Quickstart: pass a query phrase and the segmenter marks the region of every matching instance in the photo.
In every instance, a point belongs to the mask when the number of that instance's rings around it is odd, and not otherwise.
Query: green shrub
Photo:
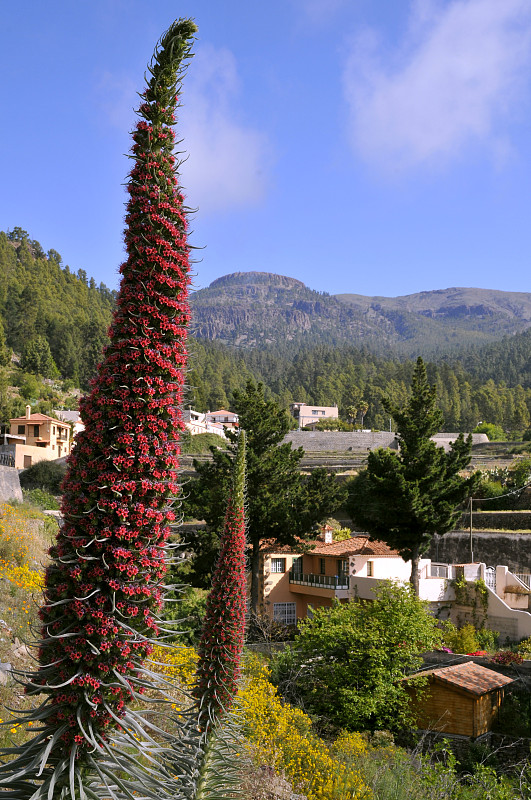
[[[204,433],[192,436],[188,434],[183,436],[180,445],[182,454],[194,454],[209,453],[211,445],[222,449],[227,449],[228,443],[226,439],[213,433]]]
[[[56,495],[60,494],[61,490],[60,486],[65,474],[66,468],[65,466],[54,461],[41,461],[22,471],[20,475],[20,481],[22,488],[27,490],[40,489],[50,494]]]
[[[518,652],[526,659],[531,659],[531,637],[528,638],[519,643]]]
[[[477,637],[481,650],[489,651],[493,651],[497,649],[499,638],[499,632],[483,628],[476,632]]]
[[[184,591],[175,590],[168,595],[165,608],[165,619],[174,621],[175,634],[180,644],[191,645],[197,644],[200,635],[205,613],[208,594],[207,590],[188,586]]]
[[[473,429],[472,433],[485,433],[490,441],[497,440],[505,440],[506,438],[505,432],[503,430],[500,426],[492,423],[482,422]]]
[[[456,653],[472,653],[480,650],[480,645],[475,627],[471,624],[468,624],[459,629],[449,620],[444,622],[442,626],[443,634],[443,641],[444,645]]]
[[[312,617],[300,622],[299,635],[292,644],[272,659],[272,678],[286,701],[301,705],[318,719],[322,730],[344,728],[352,731],[401,728],[411,722],[409,697],[401,679],[404,675],[418,670],[422,663],[420,654],[439,645],[440,633],[425,604],[414,595],[412,588],[383,581],[375,591],[376,599],[372,602],[358,600],[343,604],[338,602],[330,608],[316,608]]]
[[[23,492],[24,501],[42,510],[58,510],[60,506],[56,498],[52,494],[42,489],[37,488],[33,489],[24,489]]]

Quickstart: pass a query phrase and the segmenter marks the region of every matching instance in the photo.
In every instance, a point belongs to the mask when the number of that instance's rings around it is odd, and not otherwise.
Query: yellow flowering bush
[[[8,503],[0,503],[0,559],[5,562],[13,563],[20,566],[27,563],[40,567],[44,556],[50,544],[51,536],[57,525],[55,521],[36,510],[25,505],[17,505],[13,506]]]
[[[255,758],[260,762],[274,766],[278,772],[283,772],[295,787],[306,794],[308,800],[360,800],[369,796],[369,791],[356,769],[348,766],[339,758],[334,758],[330,749],[319,737],[312,733],[310,718],[300,710],[282,702],[275,687],[268,681],[268,669],[263,666],[261,672],[254,667],[253,674],[239,694],[239,703],[241,710],[245,735],[253,746]],[[355,753],[361,756],[367,749],[362,737],[357,734],[343,734],[337,753],[344,752],[349,761]]]
[[[26,638],[36,612],[36,607],[33,596],[41,592],[44,581],[42,566],[44,559],[46,542],[37,524],[30,521],[35,513],[22,506],[12,506],[6,503],[0,503],[0,564],[1,616],[14,635]]]
[[[297,789],[305,794],[309,800],[361,800],[369,797],[370,793],[353,764],[358,757],[366,752],[367,747],[363,738],[359,733],[342,733],[332,748],[312,732],[311,719],[303,711],[282,702],[275,687],[269,682],[269,670],[255,655],[246,659],[244,670],[247,679],[238,696],[238,707],[240,711],[243,731],[250,745],[250,751],[255,761],[275,768],[277,772],[284,774]],[[195,649],[187,646],[170,647],[155,647],[152,657],[156,670],[171,679],[183,683],[189,690],[193,682],[197,657]]]
[[[42,590],[44,579],[42,572],[36,570],[25,564],[21,566],[0,559],[0,578],[7,580],[10,584],[27,592],[33,593]]]
[[[193,647],[176,645],[178,646],[171,647],[155,646],[151,657],[153,669],[169,679],[180,682],[187,687],[191,687],[195,673],[198,655]]]

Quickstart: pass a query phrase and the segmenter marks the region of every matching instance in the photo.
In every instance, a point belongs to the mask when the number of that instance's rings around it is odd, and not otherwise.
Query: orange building
[[[24,469],[42,460],[54,460],[68,455],[71,449],[70,428],[69,424],[44,414],[37,413],[32,414],[29,404],[24,417],[10,419],[10,433],[4,436],[4,446],[15,450],[15,468]]]
[[[347,602],[359,596],[369,598],[373,597],[372,591],[377,586],[379,581],[388,579],[408,580],[411,566],[404,561],[397,552],[382,542],[374,541],[363,535],[340,541],[333,542],[331,528],[323,531],[322,540],[314,542],[300,542],[300,549],[307,551],[297,553],[292,546],[281,546],[274,542],[264,542],[262,549],[262,560],[260,594],[262,601],[262,613],[286,625],[296,624],[298,619],[305,618],[315,608],[322,606],[330,607],[335,600]]]

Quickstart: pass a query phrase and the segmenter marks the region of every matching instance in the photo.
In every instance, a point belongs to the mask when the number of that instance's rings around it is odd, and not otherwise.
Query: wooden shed
[[[450,666],[427,670],[405,679],[407,688],[412,698],[417,727],[426,730],[433,730],[475,738],[489,731],[503,698],[504,687],[515,680],[470,661]],[[418,694],[413,685],[407,684],[412,677],[428,677],[429,686]]]

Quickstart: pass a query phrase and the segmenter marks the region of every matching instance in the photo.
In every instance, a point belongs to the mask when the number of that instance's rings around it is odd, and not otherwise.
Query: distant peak
[[[221,277],[213,281],[209,287],[217,287],[233,285],[248,285],[265,284],[287,288],[305,288],[305,284],[297,279],[272,273],[255,271],[248,272],[236,272]]]

